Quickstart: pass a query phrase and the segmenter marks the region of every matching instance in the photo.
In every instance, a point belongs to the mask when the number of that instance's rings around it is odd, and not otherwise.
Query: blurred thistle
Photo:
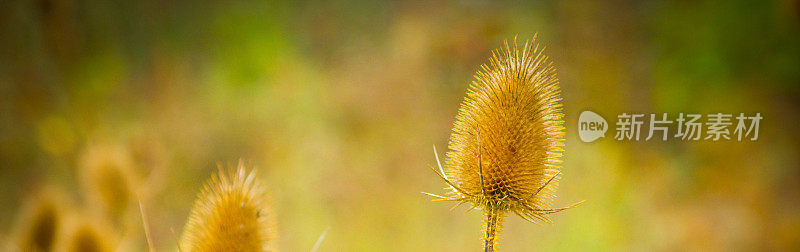
[[[73,218],[68,228],[60,239],[59,246],[55,251],[60,251],[69,252],[73,251],[90,252],[109,252],[114,250],[116,240],[113,235],[111,229],[107,227],[103,221],[96,218],[92,218],[84,215],[73,216]]]
[[[446,162],[443,169],[434,146],[434,150],[439,170],[430,167],[447,183],[449,190],[447,197],[426,193],[442,201],[456,201],[460,204],[471,203],[471,209],[480,208],[486,213],[484,244],[485,251],[495,251],[504,216],[510,212],[534,223],[550,222],[548,215],[573,207],[581,202],[562,208],[549,208],[561,173],[560,166],[564,143],[564,126],[560,90],[554,67],[536,43],[535,35],[532,42],[526,43],[521,51],[517,49],[516,38],[512,48],[505,41],[504,48],[494,51],[488,64],[482,65],[468,91],[467,96],[459,109],[449,143]]]
[[[84,154],[80,168],[80,180],[84,193],[88,198],[105,216],[117,221],[122,221],[135,197],[135,186],[137,183],[137,177],[132,171],[132,166],[130,154],[125,148],[119,146],[96,144],[91,144]]]
[[[240,161],[236,169],[224,169],[220,165],[218,175],[213,175],[211,180],[207,182],[195,202],[181,240],[180,247],[181,251],[276,251],[276,231],[274,214],[268,205],[267,196],[262,186],[257,180],[255,171],[246,171],[244,164]]]
[[[157,134],[155,134],[145,132],[133,135],[127,142],[126,146],[128,147],[130,159],[133,167],[134,173],[138,175],[142,180],[137,187],[140,195],[146,198],[159,192],[165,184],[167,160],[167,151]]]
[[[69,211],[64,202],[64,195],[59,193],[53,189],[45,189],[30,198],[20,212],[21,214],[19,221],[16,227],[16,247],[23,251],[50,251],[54,248],[65,221],[65,213]]]

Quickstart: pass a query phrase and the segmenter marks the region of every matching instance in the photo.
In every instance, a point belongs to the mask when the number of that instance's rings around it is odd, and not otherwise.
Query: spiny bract
[[[491,251],[502,223],[502,218],[507,212],[512,212],[527,220],[538,223],[538,221],[550,222],[547,215],[567,208],[549,209],[560,174],[560,166],[564,143],[564,124],[559,84],[552,64],[535,43],[535,36],[534,41],[525,45],[521,51],[517,49],[516,39],[512,48],[504,42],[504,48],[494,51],[489,63],[481,66],[469,88],[467,96],[460,107],[448,146],[449,150],[444,168],[436,157],[439,170],[435,172],[445,180],[451,190],[448,197],[434,195],[438,200],[467,202],[487,213],[487,251]]]
[[[247,172],[241,161],[237,168],[225,171],[221,167],[218,175],[212,176],[211,180],[205,184],[203,189],[195,202],[182,238],[181,251],[275,251],[276,236],[273,212],[269,209],[264,188],[257,182],[255,172]]]

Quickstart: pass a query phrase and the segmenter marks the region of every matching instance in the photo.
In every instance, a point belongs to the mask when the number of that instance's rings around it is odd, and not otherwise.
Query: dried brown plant
[[[51,251],[55,246],[62,231],[66,217],[71,209],[66,203],[66,196],[58,191],[54,188],[45,188],[38,193],[30,197],[20,211],[21,215],[15,229],[16,235],[15,248],[25,251]]]
[[[101,144],[91,144],[83,155],[79,171],[81,186],[90,206],[93,211],[97,211],[104,215],[118,224],[122,222],[133,204],[136,194],[136,187],[140,181],[134,173],[128,150],[120,146]]]
[[[69,252],[73,251],[92,252],[106,252],[115,251],[118,244],[118,237],[105,221],[89,215],[81,214],[75,214],[71,218],[65,226],[65,230],[63,234],[59,239],[59,244],[55,250],[59,252]]]

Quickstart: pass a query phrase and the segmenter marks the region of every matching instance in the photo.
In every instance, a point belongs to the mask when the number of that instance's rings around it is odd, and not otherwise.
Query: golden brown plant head
[[[92,145],[87,150],[83,157],[80,174],[82,187],[90,202],[94,204],[107,215],[118,219],[126,213],[135,197],[136,176],[132,172],[130,157],[128,152],[123,148],[118,146],[96,145]]]
[[[128,147],[130,159],[134,176],[139,179],[136,189],[140,200],[146,201],[163,190],[167,177],[167,170],[168,156],[165,147],[157,135],[148,133],[139,133],[128,140],[126,146]]]
[[[53,246],[56,239],[58,230],[61,220],[57,209],[52,205],[42,205],[41,208],[35,210],[33,217],[28,224],[30,225],[25,232],[20,241],[19,247],[26,250],[37,251],[49,251]]]
[[[256,172],[247,172],[241,161],[236,169],[223,170],[221,166],[218,175],[212,176],[211,180],[205,184],[194,205],[182,236],[181,247],[182,251],[276,251],[276,232],[274,214],[268,205],[267,195],[256,177]]]
[[[82,215],[80,216],[75,216],[69,228],[60,239],[60,244],[56,251],[64,251],[105,252],[110,251],[114,251],[115,238],[114,238],[110,229],[104,225],[100,225],[104,223],[96,218],[91,218]]]
[[[559,83],[554,67],[537,44],[535,40],[518,49],[515,40],[512,48],[505,42],[503,48],[493,52],[493,57],[477,73],[459,110],[448,146],[449,150],[443,170],[440,163],[438,172],[452,188],[449,197],[439,197],[444,200],[472,203],[474,207],[501,216],[508,212],[513,212],[525,219],[534,222],[540,221],[549,222],[548,214],[562,210],[549,208],[560,176],[560,166],[564,143],[564,125]]]
[[[62,203],[62,195],[51,190],[44,190],[44,191],[32,197],[26,205],[21,211],[20,221],[17,227],[17,231],[16,246],[24,251],[49,251],[54,248],[62,226],[64,225],[64,212],[68,211],[67,207]]]
[[[163,172],[164,168],[166,165],[165,148],[155,135],[138,135],[138,136],[132,137],[127,144],[130,150],[131,161],[135,167],[136,172],[146,178],[152,177],[156,173]]]

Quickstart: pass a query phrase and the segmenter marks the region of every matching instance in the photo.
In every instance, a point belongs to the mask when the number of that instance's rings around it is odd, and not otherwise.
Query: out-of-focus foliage
[[[797,0],[755,1],[538,1],[534,3],[334,1],[284,2],[262,1],[185,1],[13,0],[0,2],[0,239],[14,239],[24,203],[43,188],[58,188],[78,215],[92,220],[108,215],[96,209],[98,198],[87,194],[81,173],[95,146],[109,146],[130,171],[125,179],[131,188],[123,215],[103,226],[119,248],[138,251],[147,249],[136,200],[142,200],[155,246],[161,250],[176,250],[174,230],[181,233],[195,197],[218,163],[231,163],[241,158],[257,166],[278,217],[279,247],[286,251],[308,251],[325,228],[331,227],[319,251],[468,251],[480,248],[481,216],[476,212],[462,214],[419,193],[443,185],[425,164],[434,162],[430,145],[445,146],[457,109],[478,66],[490,58],[490,50],[516,35],[527,39],[537,32],[558,70],[564,97],[567,130],[564,172],[554,205],[565,205],[581,198],[587,202],[567,214],[553,216],[554,226],[537,226],[514,217],[507,218],[501,248],[508,251],[597,249],[646,250],[720,249],[789,250],[800,249],[800,132],[800,10]],[[611,119],[622,113],[763,113],[759,141],[752,142],[618,141],[608,138],[589,144],[577,141],[576,116],[586,108]]]

